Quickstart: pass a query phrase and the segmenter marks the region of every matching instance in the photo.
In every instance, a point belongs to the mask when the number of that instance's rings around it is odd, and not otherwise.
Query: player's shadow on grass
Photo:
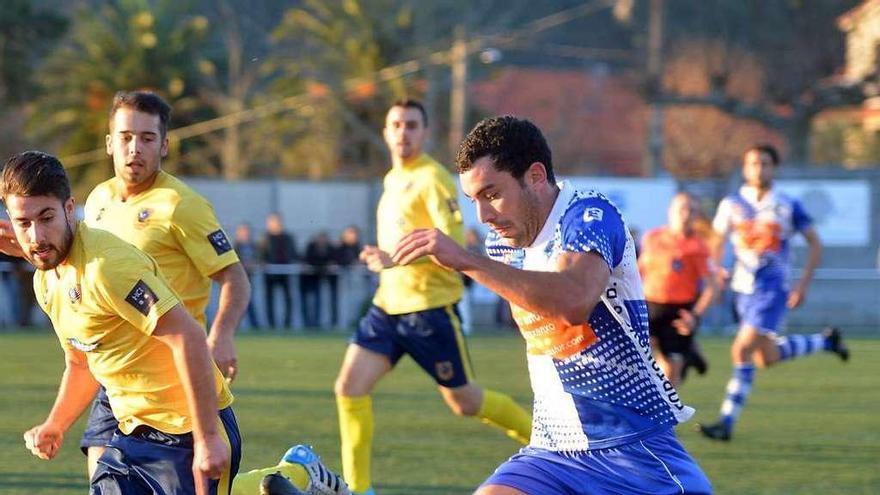
[[[39,490],[62,489],[88,489],[84,477],[81,473],[56,474],[27,472],[7,472],[5,473],[0,473],[0,492],[5,491],[2,489],[23,488],[29,489],[29,493],[53,493],[49,491],[37,491]]]

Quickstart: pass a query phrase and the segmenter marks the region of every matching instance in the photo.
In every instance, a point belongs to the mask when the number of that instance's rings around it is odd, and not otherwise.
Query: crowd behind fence
[[[376,276],[361,265],[317,267],[302,263],[261,265],[252,272],[252,308],[254,318],[244,317],[241,332],[257,332],[269,329],[264,278],[268,275],[284,275],[289,279],[292,307],[292,324],[288,327],[276,325],[278,331],[293,331],[301,329],[353,329],[370,302],[376,283]],[[788,323],[791,328],[808,328],[827,325],[836,325],[858,334],[880,337],[880,271],[873,269],[817,269],[805,306],[789,313]],[[26,327],[48,328],[49,323],[37,306],[32,294],[30,279],[33,269],[27,263],[0,262],[0,329],[16,329]],[[478,284],[471,284],[460,306],[465,327],[469,332],[490,329],[513,329],[508,307],[497,296]],[[726,290],[703,319],[704,333],[732,333],[736,328],[730,295]],[[306,316],[303,312],[301,279],[303,275],[319,274],[321,278],[318,286],[322,297],[316,325],[306,325]],[[275,293],[276,321],[280,322],[283,309],[279,293]],[[215,314],[218,292],[214,290],[208,310],[209,319]]]

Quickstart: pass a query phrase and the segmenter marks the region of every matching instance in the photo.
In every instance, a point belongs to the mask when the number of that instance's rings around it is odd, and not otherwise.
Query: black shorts
[[[689,351],[692,345],[693,335],[682,335],[673,327],[672,322],[679,318],[679,311],[683,309],[690,311],[695,303],[675,304],[668,304],[648,302],[649,332],[650,336],[655,338],[658,344],[658,349],[664,357],[676,354],[683,355]]]
[[[432,376],[438,385],[451,388],[462,386],[468,383],[473,379],[470,359],[463,334],[457,308],[453,305],[398,315],[390,315],[377,306],[371,305],[367,313],[361,320],[357,330],[351,340],[354,344],[386,356],[393,367],[404,354],[409,354],[425,372]]]

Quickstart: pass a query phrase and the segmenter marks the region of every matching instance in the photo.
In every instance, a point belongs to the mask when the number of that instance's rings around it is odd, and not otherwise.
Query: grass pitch
[[[712,443],[693,432],[694,421],[678,427],[678,435],[712,480],[717,494],[880,494],[880,340],[852,340],[853,360],[843,365],[832,355],[815,356],[758,372],[754,389],[731,443]],[[244,439],[242,470],[273,465],[290,444],[311,443],[332,469],[339,469],[338,435],[332,385],[346,344],[344,334],[301,334],[254,333],[241,335],[238,341],[241,375],[234,385],[235,407]],[[407,358],[375,391],[376,433],[373,463],[376,488],[381,495],[467,495],[519,446],[500,433],[471,418],[458,418],[449,413],[430,380]],[[59,457],[49,463],[31,456],[23,447],[22,432],[44,419],[52,403],[63,366],[62,354],[54,336],[48,330],[31,333],[6,332],[0,336],[0,494],[86,494],[85,457],[77,450],[83,419],[69,432]],[[516,335],[500,333],[470,338],[470,346],[480,384],[509,393],[528,407],[531,395],[525,368],[523,343]],[[697,408],[696,421],[714,421],[729,373],[728,338],[706,338],[701,341],[712,365],[707,376],[691,376],[680,391],[686,402]]]

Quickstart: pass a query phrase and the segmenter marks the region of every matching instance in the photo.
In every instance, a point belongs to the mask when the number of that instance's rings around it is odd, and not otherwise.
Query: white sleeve
[[[713,230],[723,236],[728,233],[730,226],[730,214],[731,210],[730,205],[730,201],[725,197],[718,205],[717,211],[712,223]]]

